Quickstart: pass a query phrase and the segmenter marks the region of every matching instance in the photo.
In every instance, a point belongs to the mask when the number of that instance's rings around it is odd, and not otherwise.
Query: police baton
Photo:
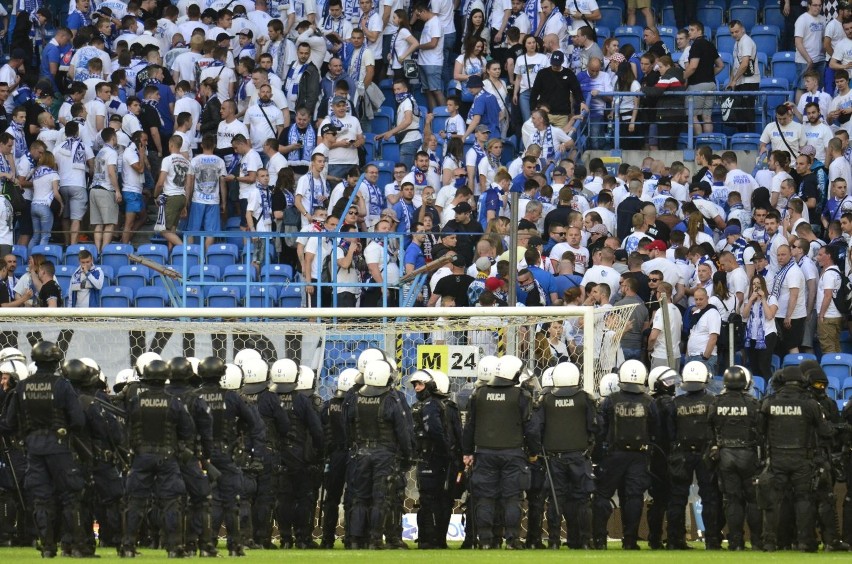
[[[554,506],[557,514],[561,523],[562,515],[559,508],[552,475],[549,463],[549,457],[545,449],[542,445],[542,457],[544,460],[545,468],[549,483]]]
[[[106,411],[110,412],[112,415],[120,417],[123,419],[127,420],[127,415],[125,411],[111,403],[96,396],[91,396],[96,403]]]
[[[19,504],[20,502],[21,511],[28,515],[32,514],[26,510],[26,506],[19,481],[18,479],[16,470],[11,458],[10,450],[5,436],[0,435],[0,445],[2,445],[3,453],[5,455],[6,461],[9,466],[10,473],[17,495]]]

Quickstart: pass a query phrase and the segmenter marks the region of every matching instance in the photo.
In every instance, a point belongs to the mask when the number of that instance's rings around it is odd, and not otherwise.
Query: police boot
[[[34,519],[38,532],[42,557],[55,557],[57,552],[55,536],[55,522],[56,520],[55,507],[52,499],[46,500],[34,500]]]

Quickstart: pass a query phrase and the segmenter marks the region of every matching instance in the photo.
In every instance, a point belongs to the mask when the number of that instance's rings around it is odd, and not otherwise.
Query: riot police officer
[[[580,387],[580,373],[578,367],[571,363],[565,362],[557,365],[552,371],[553,387],[543,394],[536,410],[536,417],[541,429],[542,451],[548,463],[548,479],[552,488],[548,509],[548,549],[558,549],[561,544],[561,523],[564,516],[567,525],[570,548],[588,548],[591,542],[591,495],[595,488],[590,455],[598,428],[596,407],[594,398]]]
[[[323,475],[323,486],[324,496],[321,500],[322,534],[320,548],[331,550],[334,546],[339,515],[339,509],[345,486],[348,457],[348,446],[345,441],[345,433],[343,417],[343,406],[345,394],[353,385],[359,373],[357,369],[351,368],[342,371],[338,376],[335,395],[323,404],[321,417],[325,438],[325,463]]]
[[[352,454],[350,462],[352,466],[347,479],[347,489],[351,491],[352,504],[348,517],[348,525],[351,537],[351,548],[383,549],[382,536],[390,516],[396,485],[399,460],[407,464],[411,458],[412,433],[398,395],[390,388],[393,378],[391,365],[385,360],[369,361],[364,370],[364,386],[360,388],[350,402],[344,404],[344,419],[346,426],[346,443],[351,444]]]
[[[524,366],[518,357],[507,355],[502,358],[497,368],[496,376],[487,384],[475,390],[470,399],[468,414],[463,436],[463,449],[465,466],[472,466],[471,488],[475,501],[475,526],[480,548],[492,549],[497,541],[493,536],[497,499],[502,505],[507,549],[522,549],[525,545],[520,541],[521,493],[530,486],[530,473],[527,463],[529,458],[534,460],[540,452],[540,433],[532,418],[532,399],[528,391],[516,386]]]
[[[131,449],[133,454],[133,460],[126,484],[128,503],[122,546],[119,552],[120,557],[135,557],[139,529],[145,517],[147,502],[152,492],[160,508],[161,530],[169,557],[183,557],[182,536],[183,512],[181,506],[181,498],[186,492],[177,458],[180,442],[193,441],[195,434],[195,427],[186,406],[176,397],[166,393],[164,384],[170,375],[169,365],[161,360],[152,360],[144,369],[142,377],[144,388],[129,400],[127,415]]]
[[[30,546],[36,535],[31,519],[32,511],[29,494],[23,490],[26,467],[26,453],[23,448],[21,429],[13,430],[5,423],[10,404],[16,399],[15,392],[16,387],[29,376],[25,359],[20,351],[14,354],[15,349],[3,349],[0,353],[0,357],[5,356],[6,360],[0,360],[0,433],[0,441],[2,468],[0,468],[0,546]]]
[[[668,469],[668,461],[669,449],[672,439],[665,436],[665,428],[660,428],[661,435],[650,454],[650,466],[651,482],[648,492],[651,499],[648,505],[646,515],[648,526],[648,546],[653,550],[663,549],[662,536],[663,524],[670,499],[670,487]],[[658,413],[665,413],[669,410],[675,394],[675,389],[679,379],[678,373],[672,368],[661,366],[652,369],[649,375],[648,384],[650,392],[655,401]]]
[[[314,444],[312,434],[308,432],[305,447],[305,452],[312,453],[308,465],[307,474],[310,480],[309,498],[306,502],[306,506],[310,508],[310,514],[311,532],[313,528],[313,521],[322,488],[324,468],[323,463],[324,446]],[[317,421],[322,429],[321,417],[323,406],[323,401],[316,390],[316,372],[307,365],[300,365],[295,392],[305,397],[317,416]],[[304,548],[317,548],[320,546],[308,537],[310,545]]]
[[[431,394],[441,402],[443,409],[443,420],[449,455],[448,481],[438,502],[438,512],[436,516],[436,548],[447,549],[446,537],[450,523],[455,501],[463,495],[464,488],[463,477],[464,465],[462,457],[462,427],[459,408],[449,395],[449,377],[444,373],[437,370],[429,370],[436,387]]]
[[[619,390],[605,398],[601,407],[601,424],[599,440],[607,443],[608,450],[601,460],[597,486],[593,501],[593,549],[606,549],[607,535],[607,524],[613,508],[611,498],[619,490],[623,529],[622,547],[626,550],[638,550],[638,531],[643,505],[643,494],[650,484],[648,468],[648,450],[658,434],[659,420],[655,402],[645,391],[647,370],[639,360],[627,360],[619,369]]]
[[[418,546],[422,549],[430,549],[437,548],[445,538],[447,532],[438,530],[438,516],[441,500],[445,494],[450,455],[444,423],[444,405],[432,395],[437,389],[434,379],[427,370],[418,370],[410,376],[409,381],[416,393],[417,401],[412,407],[414,430],[419,461],[417,465],[417,477],[420,505],[417,515],[418,535]]]
[[[763,423],[763,434],[768,444],[768,472],[770,477],[772,494],[771,509],[764,512],[764,551],[775,552],[778,542],[777,535],[781,501],[785,491],[792,490],[799,550],[813,552],[817,547],[814,531],[814,507],[812,481],[815,472],[814,457],[817,447],[816,438],[831,439],[832,430],[824,418],[819,405],[806,391],[807,382],[799,366],[788,366],[783,369],[783,386],[772,396],[767,398],[762,405]]]
[[[528,467],[530,471],[530,483],[525,492],[527,509],[526,515],[527,529],[524,547],[528,549],[546,549],[542,540],[547,484],[547,477],[546,466],[543,458],[539,457],[528,462]],[[520,386],[530,392],[534,408],[541,396],[541,386],[538,377],[534,375],[527,369],[523,370],[519,379]]]
[[[198,375],[203,383],[196,393],[208,406],[212,422],[212,448],[209,461],[221,475],[212,485],[211,530],[212,537],[207,542],[213,545],[223,521],[226,529],[229,556],[244,556],[239,527],[239,513],[238,502],[241,485],[241,470],[234,462],[234,454],[237,443],[237,434],[241,428],[249,437],[253,455],[262,458],[266,439],[264,427],[258,413],[250,408],[236,392],[241,386],[242,375],[235,365],[229,373],[224,362],[216,357],[206,357],[198,364]]]
[[[745,367],[734,365],[725,370],[723,377],[724,391],[714,399],[709,418],[713,439],[710,456],[718,461],[719,486],[723,497],[724,511],[728,529],[728,549],[734,551],[744,550],[744,525],[747,519],[750,531],[752,548],[759,551],[762,547],[761,531],[762,527],[761,515],[756,500],[753,479],[759,468],[758,448],[761,442],[760,431],[761,427],[760,402],[748,392],[751,375]]]
[[[710,376],[704,362],[693,361],[686,364],[683,368],[681,389],[687,393],[674,398],[665,414],[664,425],[666,435],[671,439],[669,462],[671,493],[667,516],[668,548],[678,550],[689,548],[686,542],[685,517],[690,487],[694,476],[698,484],[698,490],[702,503],[702,517],[705,527],[705,549],[710,550],[721,550],[721,528],[719,522],[719,496],[716,472],[705,462],[705,455],[712,438],[706,423],[715,397],[706,388]]]

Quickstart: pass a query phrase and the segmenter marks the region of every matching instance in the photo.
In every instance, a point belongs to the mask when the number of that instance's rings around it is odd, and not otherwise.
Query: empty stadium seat
[[[285,284],[293,280],[293,270],[290,265],[280,264],[267,264],[262,267],[260,277],[260,281],[267,283],[276,283]]]
[[[674,52],[676,48],[676,31],[677,31],[675,27],[661,26],[657,28],[660,36],[660,37],[669,50],[669,52]]]
[[[614,37],[618,39],[620,47],[626,44],[632,44],[638,53],[642,50],[641,44],[642,42],[643,28],[636,26],[620,26],[615,29],[614,33]]]
[[[841,387],[840,380],[833,376],[829,375],[827,376],[828,382],[826,389],[826,395],[830,398],[835,400],[842,399],[840,389],[841,391]]]
[[[764,377],[760,376],[752,376],[752,388],[760,393],[758,397],[762,397],[765,393],[766,389],[766,381]]]
[[[785,24],[785,17],[778,5],[770,6],[766,5],[762,11],[762,20],[764,25],[772,25],[777,26],[780,30]]]
[[[89,243],[80,243],[78,244],[69,245],[65,250],[65,264],[69,266],[75,266],[79,265],[78,255],[81,250],[88,250],[96,263],[98,260],[98,251],[96,245]]]
[[[207,306],[213,308],[229,308],[238,307],[240,294],[238,288],[231,286],[212,286],[207,293]]]
[[[105,308],[122,307],[131,307],[134,295],[133,288],[119,285],[120,286],[108,286],[101,289],[100,306]]]
[[[699,7],[696,12],[696,19],[704,24],[708,39],[711,31],[716,30],[724,23],[724,6],[711,4],[705,1],[704,5]]]
[[[21,264],[26,265],[28,260],[29,255],[28,251],[27,246],[23,245],[12,245],[12,254],[16,256],[18,265],[19,267]]]
[[[789,83],[786,79],[780,78],[762,78],[760,82],[760,90],[770,92],[778,92],[778,95],[770,95],[765,97],[766,107],[768,111],[774,112],[774,108],[790,99],[791,92]]]
[[[715,39],[717,50],[720,55],[725,54],[725,53],[732,57],[735,41],[731,35],[729,27],[726,25],[721,25],[716,32],[716,39]]]
[[[64,253],[62,247],[58,245],[49,244],[47,245],[35,245],[29,254],[29,256],[40,254],[44,256],[49,261],[54,263],[54,265],[59,265],[63,264]]]
[[[602,50],[605,42],[611,35],[611,31],[609,27],[601,25],[597,25],[595,28],[597,36],[597,42],[599,46]]]
[[[273,307],[277,304],[278,294],[276,287],[272,286],[252,286],[249,290],[246,298],[245,305],[247,307]]]
[[[807,353],[792,353],[784,356],[783,361],[783,367],[792,366],[797,366],[804,360],[817,360],[815,355]]]
[[[378,146],[378,150],[383,160],[389,160],[395,162],[399,162],[400,158],[400,149],[398,144],[394,141],[382,141]]]
[[[184,307],[202,307],[204,302],[203,299],[203,293],[200,288],[196,287],[186,287],[186,295],[184,299]]]
[[[852,377],[847,377],[842,383],[841,388],[841,392],[844,399],[852,399]]]
[[[221,271],[219,267],[215,265],[196,265],[190,267],[189,270],[187,279],[191,282],[197,282],[201,281],[206,282],[218,282],[221,277]]]
[[[375,113],[373,119],[371,120],[372,130],[375,133],[380,133],[388,131],[393,128],[393,125],[396,120],[395,111],[391,108],[383,106]],[[389,97],[394,100],[393,94]]]
[[[662,21],[663,25],[668,26],[677,26],[674,9],[672,5],[667,5],[663,7],[662,14]]]
[[[201,249],[199,245],[175,245],[171,253],[170,264],[185,274],[190,267],[200,264],[201,260]]]
[[[140,287],[135,294],[135,303],[136,307],[162,308],[170,306],[170,298],[168,293],[164,288],[156,286]]]
[[[747,0],[732,0],[729,10],[729,21],[738,20],[741,22],[746,30],[753,28],[758,23],[758,6],[755,5]]]
[[[146,244],[138,247],[136,251],[137,255],[152,261],[163,265],[167,264],[168,252],[168,246],[161,244]]]
[[[696,135],[694,139],[694,143],[696,147],[704,145],[710,146],[714,151],[719,152],[727,149],[727,136],[723,133],[703,133],[705,134]]]
[[[846,381],[846,379],[852,377],[852,355],[844,353],[824,353],[820,360],[820,364],[826,374],[830,378],[836,378],[837,382],[836,389],[836,397],[843,398],[841,383]]]
[[[772,64],[771,68],[772,72],[772,77],[785,79],[791,84],[795,83],[797,76],[797,72],[795,60],[795,52],[791,51],[781,51],[774,53],[771,59]]]
[[[730,141],[730,149],[734,151],[754,151],[759,150],[760,140],[760,134],[754,133],[737,133],[732,135]]]
[[[128,256],[134,252],[132,245],[126,244],[109,244],[102,249],[100,260],[102,266],[108,265],[116,270],[122,266],[130,264]]]
[[[148,285],[153,275],[152,271],[147,267],[139,265],[128,265],[119,268],[115,281],[118,286],[128,287],[134,291],[140,288]]]
[[[750,35],[756,45],[758,53],[762,52],[771,57],[778,49],[778,42],[780,35],[780,30],[778,26],[772,25],[758,25],[753,27]]]
[[[236,284],[245,283],[247,279],[247,273],[250,282],[255,280],[255,269],[242,264],[236,264],[225,267],[223,272],[222,281],[229,284]]]
[[[281,289],[279,296],[279,307],[286,308],[297,308],[301,307],[302,301],[302,287],[293,285],[289,285]]]
[[[624,21],[623,7],[613,2],[599,2],[598,5],[601,15],[601,19],[597,21],[599,25],[614,29],[621,26]]]
[[[216,266],[223,270],[228,266],[235,264],[239,256],[239,250],[237,245],[229,243],[217,244],[210,245],[206,252],[206,264]]]
[[[68,296],[70,283],[73,274],[77,267],[76,266],[58,265],[55,269],[55,276],[64,296]]]

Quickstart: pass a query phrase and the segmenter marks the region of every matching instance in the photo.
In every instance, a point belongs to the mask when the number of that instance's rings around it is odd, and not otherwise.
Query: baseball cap
[[[482,78],[478,75],[473,75],[468,78],[467,83],[467,88],[483,88],[483,82]]]
[[[495,292],[504,286],[504,281],[498,278],[494,277],[489,277],[485,282],[485,289],[491,292]]]
[[[816,151],[815,147],[809,144],[804,146],[800,149],[800,154],[808,156],[813,157],[816,155]]]
[[[337,133],[340,129],[334,125],[329,123],[321,127],[321,135],[324,135],[328,133]]]
[[[464,267],[466,266],[466,262],[464,258],[459,254],[455,254],[451,262],[452,262],[453,266],[460,267]]]
[[[347,101],[346,97],[337,95],[339,96],[334,96],[332,99],[332,105],[335,105],[339,103],[346,103]]]
[[[468,213],[472,212],[472,208],[469,203],[465,202],[462,202],[457,205],[454,208],[455,213]]]
[[[482,124],[483,125],[478,125],[475,129],[475,133],[489,133],[490,135],[491,131],[490,128],[486,125]]]
[[[594,225],[588,230],[590,234],[606,235],[608,231],[605,225],[603,223]]]
[[[43,96],[47,96],[54,97],[55,95],[54,89],[50,81],[42,79],[38,81],[35,88],[41,92]]]
[[[666,251],[667,247],[664,241],[656,240],[647,244],[644,248],[649,251],[653,250]]]
[[[244,28],[239,31],[237,35],[241,35],[246,36],[250,39],[253,38],[253,33],[250,29],[246,28]]]
[[[741,234],[741,229],[739,226],[733,225],[729,225],[731,226],[727,226],[724,230],[724,236],[739,235]]]
[[[390,219],[399,224],[399,220],[395,210],[390,208],[383,210],[381,214],[380,213],[380,218],[385,218]]]
[[[564,64],[565,58],[564,54],[561,50],[556,50],[551,54],[550,61],[551,66],[561,66]]]
[[[229,34],[225,33],[219,33],[216,38],[216,42],[218,43],[224,41],[230,41],[231,37]]]
[[[475,261],[475,265],[478,271],[484,272],[488,272],[491,270],[492,264],[491,260],[487,257],[480,257]]]
[[[614,251],[615,259],[618,261],[626,261],[628,258],[628,254],[626,250],[624,249],[618,249]]]

